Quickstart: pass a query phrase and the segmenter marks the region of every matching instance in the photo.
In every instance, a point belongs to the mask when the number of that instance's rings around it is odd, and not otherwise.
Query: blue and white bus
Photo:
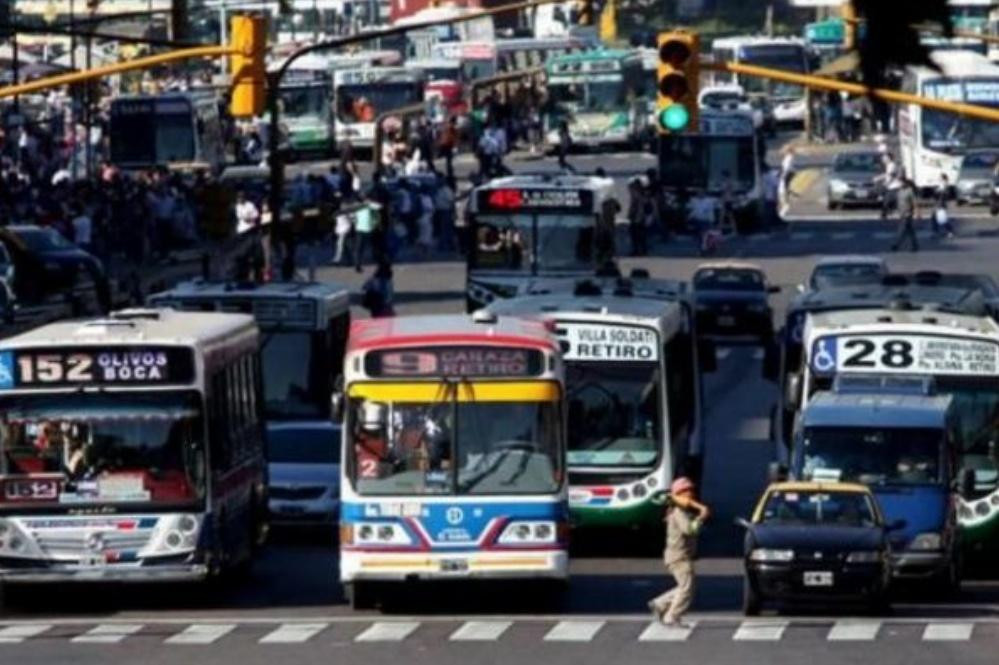
[[[518,579],[561,583],[567,579],[568,504],[565,459],[564,375],[557,341],[544,324],[480,313],[475,316],[418,316],[357,321],[353,324],[346,354],[344,392],[334,396],[334,418],[343,420],[341,480],[340,579],[354,608],[375,606],[380,588],[414,580]]]

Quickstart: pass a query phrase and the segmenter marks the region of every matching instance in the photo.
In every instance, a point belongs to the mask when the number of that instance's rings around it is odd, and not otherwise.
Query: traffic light
[[[657,75],[657,98],[656,123],[658,132],[662,134],[682,132],[692,128],[696,131],[698,124],[698,109],[700,40],[697,33],[683,29],[676,29],[658,34],[657,40],[659,60]]]
[[[263,16],[238,15],[231,18],[231,37],[230,46],[236,51],[230,55],[229,66],[232,87],[230,107],[232,117],[255,117],[261,115],[265,107],[266,85],[265,51],[267,31],[266,20]]]

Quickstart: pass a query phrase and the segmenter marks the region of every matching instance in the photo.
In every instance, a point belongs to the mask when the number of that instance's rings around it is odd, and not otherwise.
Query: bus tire
[[[377,603],[377,596],[373,585],[369,582],[354,582],[344,584],[343,589],[347,604],[354,610],[365,610],[374,609]]]

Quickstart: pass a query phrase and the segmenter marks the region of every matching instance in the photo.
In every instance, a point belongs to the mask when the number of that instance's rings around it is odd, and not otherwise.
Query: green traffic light
[[[690,114],[684,105],[675,103],[669,106],[662,111],[659,116],[659,123],[662,128],[672,131],[680,131],[686,128],[690,120]]]

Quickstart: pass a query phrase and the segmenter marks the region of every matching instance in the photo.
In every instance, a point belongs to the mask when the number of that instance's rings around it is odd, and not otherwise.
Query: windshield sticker
[[[874,335],[865,336],[842,335],[818,338],[812,347],[811,368],[816,374],[827,375],[837,372],[876,373],[897,373],[943,375],[999,375],[999,344],[975,339],[912,335]]]
[[[563,341],[563,359],[568,360],[621,361],[658,361],[659,353],[656,333],[652,330],[634,327],[569,323],[560,323],[555,331]]]

